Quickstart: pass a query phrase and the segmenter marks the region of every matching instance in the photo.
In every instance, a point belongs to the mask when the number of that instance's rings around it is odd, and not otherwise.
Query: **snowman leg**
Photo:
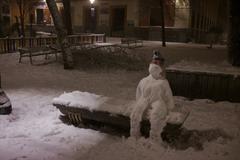
[[[137,138],[141,136],[140,130],[141,126],[142,116],[145,110],[147,109],[148,105],[147,101],[143,99],[140,99],[135,105],[132,112],[131,111],[130,120],[131,127],[130,130],[130,136],[135,137]]]
[[[150,113],[150,120],[151,126],[150,135],[150,139],[152,139],[154,141],[158,141],[162,142],[161,135],[162,130],[166,123],[167,109],[164,102],[160,101],[157,101],[151,104],[152,108],[152,109]]]

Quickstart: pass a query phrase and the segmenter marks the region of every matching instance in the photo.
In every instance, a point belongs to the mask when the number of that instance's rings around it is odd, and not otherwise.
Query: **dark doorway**
[[[96,7],[86,7],[84,10],[84,31],[87,32],[93,32],[91,33],[95,32],[97,24],[97,11]]]
[[[121,6],[117,7],[112,7],[111,14],[111,31],[112,35],[117,34],[123,35],[124,33],[125,24],[126,20],[126,7],[124,6]]]
[[[44,14],[43,9],[36,9],[36,15],[37,19],[36,17],[37,21],[37,24],[43,24],[44,20]]]

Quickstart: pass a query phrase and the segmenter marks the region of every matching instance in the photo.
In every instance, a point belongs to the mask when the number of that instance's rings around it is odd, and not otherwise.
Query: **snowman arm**
[[[141,82],[139,82],[139,83],[136,90],[136,100],[140,100],[139,99],[142,95]]]
[[[168,110],[171,110],[175,107],[174,100],[173,96],[172,91],[169,84],[167,80],[166,81],[166,82],[164,86],[165,88],[165,100]]]

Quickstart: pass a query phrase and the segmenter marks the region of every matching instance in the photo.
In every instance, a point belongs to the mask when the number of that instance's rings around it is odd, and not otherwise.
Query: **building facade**
[[[111,36],[132,36],[152,40],[161,40],[161,13],[160,0],[123,0],[119,1],[115,0],[95,0],[92,5],[89,0],[72,0],[72,19],[75,30],[81,32],[89,32],[93,31],[99,33],[105,33]],[[228,26],[228,0],[222,0],[164,0],[164,14],[166,33],[166,41],[186,42],[190,41],[197,42],[209,42],[209,32],[213,28],[219,32],[225,33],[225,37],[221,37],[226,39],[226,35]],[[94,8],[94,15],[92,12],[91,8]]]
[[[161,40],[161,11],[160,0],[71,0],[71,17],[74,33],[80,33],[87,32],[104,33],[109,36],[138,37],[142,39],[155,40]],[[226,32],[227,28],[228,10],[228,0],[223,0],[164,0],[164,16],[166,35],[166,41],[187,42],[191,41],[196,42],[206,42],[208,38],[209,30],[214,27]],[[51,16],[46,4],[45,0],[35,0],[34,4],[30,6],[31,10],[26,15],[26,23],[28,26],[31,22],[34,26],[35,30],[40,30],[48,32],[53,32],[53,24]],[[14,17],[18,16],[18,12],[16,4],[11,4],[11,24],[15,23]],[[64,22],[64,8],[61,0],[56,0],[59,10],[62,15]]]
[[[159,0],[123,0],[119,1],[115,0],[96,0],[92,6],[88,0],[76,0],[72,2],[72,19],[75,30],[78,30],[82,32],[91,32],[91,26],[95,32],[100,33],[105,33],[111,36],[131,36],[138,37],[143,39],[156,40],[161,40],[161,9]],[[165,24],[167,35],[167,41],[179,41],[184,42],[189,39],[190,17],[190,11],[191,11],[189,2],[184,0],[165,0],[164,7],[164,14]],[[91,8],[94,8],[95,13],[91,15]]]
[[[0,37],[2,37],[6,36],[10,26],[10,10],[9,1],[7,0],[1,0],[0,3]]]

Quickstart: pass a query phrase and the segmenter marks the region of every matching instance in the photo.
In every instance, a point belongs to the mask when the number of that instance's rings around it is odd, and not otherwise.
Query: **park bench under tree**
[[[143,46],[143,41],[134,37],[129,37],[127,38],[121,38],[121,44],[123,45],[127,45],[128,48],[132,48],[139,47]]]
[[[43,47],[39,47],[29,48],[27,47],[19,48],[20,57],[19,58],[19,63],[21,63],[23,57],[29,57],[31,65],[32,63],[33,65],[33,57],[40,56],[44,56],[46,60],[47,58],[48,60],[48,56],[53,54],[54,55],[55,55],[57,61],[57,54],[59,51],[53,49],[48,46],[41,46]]]

